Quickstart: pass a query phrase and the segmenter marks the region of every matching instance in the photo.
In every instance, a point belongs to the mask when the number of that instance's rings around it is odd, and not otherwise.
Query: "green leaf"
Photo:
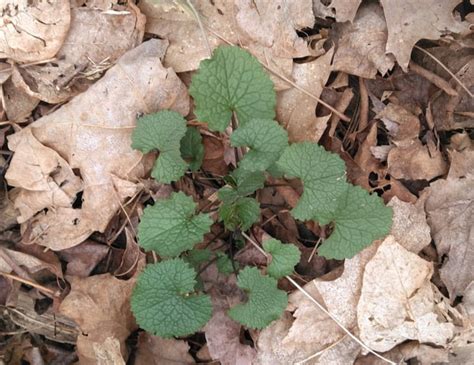
[[[314,143],[306,142],[301,143],[296,143],[286,148],[277,164],[289,177],[297,177],[301,179],[304,187],[304,191],[297,205],[292,211],[292,215],[296,218],[302,220],[316,219],[323,225],[330,222],[337,207],[339,197],[346,192],[348,183],[345,180],[345,165],[342,159],[338,155],[328,152],[322,147]]]
[[[195,249],[197,248],[190,250],[183,258],[184,260],[190,264],[195,268],[199,268],[200,265],[210,260],[212,254],[210,250],[206,248],[207,249]]]
[[[226,228],[233,231],[239,227],[244,231],[248,229],[256,222],[257,222],[260,216],[260,207],[258,203],[255,199],[247,197],[241,197],[232,189],[224,188],[219,191],[219,198],[222,202],[218,212],[221,220],[223,221]]]
[[[143,153],[147,153],[153,150],[159,150],[160,154],[156,161],[151,175],[158,181],[162,183],[168,183],[179,180],[187,169],[188,165],[181,157],[180,150],[180,141],[185,136],[186,130],[186,121],[181,115],[173,111],[161,111],[156,113],[144,116],[137,120],[137,125],[132,134],[132,148],[142,151]]]
[[[241,161],[238,165],[243,169],[251,171],[264,171],[279,159],[283,151],[288,145],[288,135],[285,129],[276,122],[272,120],[253,119],[233,132],[230,139],[233,147],[239,147],[246,146],[250,148]]]
[[[233,267],[232,262],[228,256],[224,253],[220,252],[217,252],[217,259],[216,263],[218,271],[223,274],[228,275],[234,272],[234,268]]]
[[[238,274],[238,286],[247,292],[248,300],[246,303],[238,305],[230,309],[228,313],[231,318],[250,328],[260,329],[266,327],[273,321],[279,318],[288,304],[287,295],[284,291],[277,289],[277,280],[270,277],[261,275],[258,269],[254,267],[247,267]]]
[[[376,195],[372,195],[358,186],[348,185],[347,191],[340,199],[333,219],[335,220],[335,229],[328,239],[319,247],[318,254],[330,259],[332,258],[337,259],[350,258],[368,246],[375,240],[383,237],[389,233],[392,225],[392,217],[393,213],[391,208],[384,205],[383,200]]]
[[[238,168],[233,171],[231,175],[235,181],[237,194],[241,196],[247,196],[253,194],[255,191],[264,187],[265,175],[261,172],[251,172],[242,168]]]
[[[147,266],[139,276],[131,298],[131,309],[140,327],[149,332],[164,338],[169,338],[175,336],[187,336],[199,330],[212,316],[212,306],[210,296],[194,293],[196,272],[186,263],[181,259],[172,259]]]
[[[183,139],[182,138],[180,144],[180,148],[181,156],[187,161],[189,161],[189,168],[193,171],[197,171],[201,166],[204,156],[204,147],[202,143],[202,137],[197,128],[193,127],[188,127],[185,135]]]
[[[203,60],[197,73],[193,76],[191,85],[189,90],[195,102],[195,113],[199,121],[208,123],[209,129],[216,131],[224,131],[229,124],[233,112],[235,112],[242,127],[252,118],[273,119],[275,115],[276,96],[272,82],[259,63],[252,55],[238,47],[221,46],[214,50],[211,60]]]
[[[155,250],[160,256],[169,257],[177,256],[183,252],[192,249],[194,245],[202,240],[204,234],[209,232],[212,220],[208,214],[201,214],[195,215],[196,205],[191,197],[187,196],[181,192],[171,194],[170,198],[158,201],[152,206],[145,208],[141,221],[138,227],[138,239],[140,246],[147,250]]]
[[[280,241],[276,239],[270,239],[263,243],[264,250],[271,255],[272,259],[270,263],[267,268],[267,273],[271,276],[277,279],[287,275],[292,275],[294,268],[294,266],[298,264],[300,259],[301,254],[299,250],[295,245],[288,243],[284,244]]]

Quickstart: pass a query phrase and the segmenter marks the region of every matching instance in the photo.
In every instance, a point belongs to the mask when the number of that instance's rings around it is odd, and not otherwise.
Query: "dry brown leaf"
[[[394,236],[388,236],[380,246],[375,255],[366,266],[364,274],[360,298],[357,308],[357,318],[361,339],[374,350],[384,352],[409,339],[414,339],[422,343],[431,343],[441,346],[446,346],[448,342],[453,336],[454,325],[443,320],[438,314],[434,293],[430,279],[433,273],[433,265],[405,249],[395,241]]]
[[[277,119],[288,131],[290,141],[294,142],[301,141],[309,141],[318,142],[325,130],[330,116],[316,118],[316,101],[296,88],[282,91],[277,94]],[[295,63],[293,67],[292,77],[296,84],[316,96],[320,96],[331,72],[331,61],[334,50],[333,48],[324,55],[311,62],[299,64]]]
[[[383,76],[394,67],[394,56],[385,54],[385,49],[387,38],[387,27],[381,6],[377,3],[368,3],[362,5],[359,9],[353,23],[348,22],[344,23],[335,24],[333,37],[337,45],[336,51],[334,55],[333,69],[366,78],[374,78],[379,71]]]
[[[4,109],[9,121],[16,123],[24,123],[38,104],[40,100],[33,96],[29,95],[26,91],[16,84],[12,78],[10,78],[2,85],[3,91],[3,96],[2,100]]]
[[[3,189],[0,192],[0,233],[8,229],[17,224],[17,219],[18,213],[15,208],[13,203],[12,198],[11,192],[7,195]]]
[[[442,180],[435,181],[426,192],[428,195],[425,205],[428,223],[440,257],[447,256],[440,271],[441,278],[448,290],[451,301],[454,301],[457,296],[462,296],[466,288],[474,279],[474,243],[474,177],[470,174],[467,178]]]
[[[103,231],[126,198],[134,195],[140,187],[137,182],[150,166],[139,152],[131,149],[130,136],[139,113],[149,113],[162,109],[171,109],[186,115],[189,110],[189,97],[186,89],[173,70],[162,67],[160,60],[166,49],[167,41],[150,40],[123,55],[116,65],[108,71],[104,77],[85,92],[77,96],[70,102],[53,113],[39,119],[29,127],[9,137],[9,148],[15,153],[6,176],[10,185],[22,188],[14,204],[23,212],[19,219],[24,222],[38,211],[47,208],[31,220],[31,233],[25,239],[56,250],[72,247],[82,242],[94,231]],[[73,209],[71,201],[81,189],[78,182],[82,182],[82,205],[80,209]],[[30,164],[33,155],[41,164]],[[55,195],[64,197],[59,206]],[[81,178],[72,173],[73,168]],[[63,183],[71,188],[66,191]],[[100,108],[96,105],[100,99]]]
[[[383,121],[391,137],[396,141],[401,141],[418,138],[420,131],[420,122],[417,116],[412,113],[402,106],[390,102],[383,110],[378,113],[375,118],[379,119]]]
[[[11,1],[3,1],[1,6],[0,31],[2,34],[0,44],[0,58],[9,58],[17,62],[32,62],[45,60],[54,57],[63,43],[69,28],[70,22],[70,2],[66,0],[38,1],[33,2],[18,0]]]
[[[227,313],[230,307],[239,303],[241,299],[241,292],[237,286],[235,275],[226,276],[218,272],[216,264],[212,264],[203,273],[203,278],[206,282],[206,290],[211,296],[213,307],[213,314],[211,318],[204,328],[209,353],[213,360],[217,360],[223,365],[237,365],[250,364],[254,362],[256,355],[256,350],[247,345],[240,343],[240,335],[241,325],[230,318]]]
[[[450,167],[448,175],[448,179],[465,178],[474,171],[474,150],[467,149],[460,152],[453,150],[449,151],[450,161]]]
[[[120,343],[118,339],[113,337],[107,337],[103,343],[93,343],[93,348],[95,353],[97,365],[125,365],[125,362],[122,356],[120,348]]]
[[[355,17],[360,4],[363,0],[333,0],[329,2],[329,6],[327,1],[319,0],[313,0],[313,7],[314,15],[318,17],[328,17],[335,18],[337,22],[345,22],[347,21],[352,22]]]
[[[466,31],[468,28],[467,22],[463,23],[454,18],[453,13],[454,8],[459,4],[459,0],[449,0],[445,1],[433,0],[420,0],[416,1],[396,0],[381,0],[388,28],[388,38],[386,51],[393,54],[404,71],[407,71],[413,46],[421,39],[438,40],[448,32],[459,33]]]
[[[425,247],[430,244],[431,240],[430,228],[427,223],[424,207],[424,199],[419,199],[416,204],[407,203],[400,200],[396,197],[393,197],[388,205],[393,208],[392,228],[390,234],[394,236],[395,240],[402,246],[409,251],[417,254]]]
[[[285,0],[270,1],[262,0],[236,0],[230,1],[218,0],[214,1],[200,0],[193,3],[207,31],[210,47],[214,48],[224,41],[239,45],[248,50],[264,64],[291,79],[293,63],[293,58],[309,56],[310,51],[305,41],[297,35],[296,30],[312,27],[314,22],[311,0],[305,0],[296,2]],[[166,1],[152,6],[151,2],[140,3],[140,7],[147,17],[147,23],[146,30],[170,41],[170,48],[166,55],[164,65],[173,67],[177,72],[191,71],[197,69],[201,60],[209,57],[209,52],[197,22],[191,11],[186,5],[180,6],[170,1]],[[289,85],[278,78],[273,78],[277,90],[289,89]]]
[[[66,275],[82,277],[88,277],[97,265],[109,252],[109,246],[97,243],[93,241],[87,240],[79,245],[57,252],[59,256],[63,261],[67,262]]]
[[[209,51],[198,24],[191,10],[177,2],[167,0],[158,2],[147,0],[139,3],[140,10],[147,16],[146,32],[154,34],[169,40],[170,45],[163,62],[166,67],[171,67],[177,72],[193,71],[197,69],[201,60],[209,57]],[[212,49],[225,42],[212,33],[215,33],[232,43],[237,43],[238,39],[234,31],[235,25],[235,13],[232,1],[226,0],[220,0],[210,1],[200,0],[193,3],[203,22],[212,32],[206,33]]]
[[[15,68],[13,77],[15,83],[31,96],[49,103],[60,103],[85,90],[112,64],[127,51],[141,43],[144,34],[145,24],[145,18],[133,3],[128,1],[128,5],[119,11],[109,11],[105,12],[99,9],[84,7],[75,7],[71,9],[71,26],[63,45],[56,55],[57,60],[51,63],[23,68]]]
[[[442,154],[431,141],[427,145],[423,145],[417,138],[410,141],[404,141],[399,143],[395,142],[395,147],[390,150],[387,160],[388,166],[388,171],[395,179],[418,180],[431,180],[447,173],[448,167],[446,162]]]
[[[118,340],[123,358],[127,359],[127,352],[125,341],[131,332],[136,329],[135,321],[130,309],[129,301],[135,280],[122,281],[108,274],[104,274],[85,278],[72,277],[71,282],[71,291],[60,305],[59,312],[75,321],[79,326],[82,332],[77,339],[77,352],[81,364],[96,364],[96,354],[94,346],[102,344],[110,337]]]
[[[134,365],[178,365],[195,364],[195,361],[189,353],[189,346],[185,341],[173,339],[165,339],[151,335],[145,332],[141,332],[138,338],[137,351]]]

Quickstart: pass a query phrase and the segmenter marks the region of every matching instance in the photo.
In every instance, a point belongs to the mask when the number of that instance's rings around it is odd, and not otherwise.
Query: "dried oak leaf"
[[[151,113],[161,109],[171,109],[186,115],[189,110],[189,98],[185,87],[173,70],[164,68],[159,61],[166,49],[167,41],[150,40],[123,55],[114,67],[110,69],[100,81],[56,111],[39,119],[29,127],[9,137],[9,148],[15,153],[5,177],[10,185],[20,188],[19,196],[15,200],[15,205],[22,213],[18,220],[25,223],[37,212],[42,211],[28,222],[31,226],[25,239],[56,250],[72,247],[82,242],[94,231],[103,231],[124,200],[134,195],[140,187],[137,182],[151,166],[147,164],[141,153],[131,149],[131,134],[136,122],[136,115],[140,113]],[[72,207],[73,196],[82,191],[82,204],[77,210]],[[58,205],[56,195],[63,198]],[[36,161],[31,163],[33,157]]]
[[[431,343],[441,346],[446,346],[448,341],[452,339],[454,326],[443,319],[437,307],[434,290],[430,281],[433,271],[433,265],[408,251],[395,241],[394,236],[388,236],[379,247],[376,254],[365,267],[360,297],[357,307],[357,320],[361,339],[374,350],[384,352],[409,339],[414,339],[422,343]]]
[[[388,37],[386,49],[387,53],[392,53],[405,72],[407,71],[413,47],[419,40],[424,39],[437,40],[447,33],[461,33],[468,30],[468,26],[467,22],[461,22],[456,19],[453,14],[454,8],[459,4],[459,0],[448,0],[444,1],[434,0],[420,0],[416,1],[396,0],[380,0],[383,8],[388,29]]]
[[[447,257],[440,270],[441,278],[447,288],[452,302],[458,296],[462,296],[466,288],[474,279],[474,272],[472,268],[474,264],[474,178],[469,174],[466,178],[441,180],[434,182],[427,191],[428,196],[425,204],[425,208],[432,235],[440,257],[446,255]]]
[[[69,28],[70,22],[70,2],[66,0],[38,1],[24,1],[14,0],[12,1],[3,1],[1,6],[0,29],[0,58],[9,58],[17,62],[31,62],[47,60],[54,57],[63,43]]]
[[[294,142],[305,141],[309,141],[318,142],[325,130],[330,116],[324,117],[316,117],[316,111],[317,101],[295,88],[281,91],[277,94],[277,120],[287,129],[290,141]],[[293,64],[292,78],[297,85],[318,97],[320,96],[331,72],[331,61],[334,51],[334,47],[325,54],[313,61],[301,64],[297,63]]]
[[[136,280],[132,279],[126,281],[120,280],[108,274],[104,274],[82,278],[73,277],[71,281],[71,291],[62,302],[59,308],[60,313],[73,319],[78,325],[82,333],[77,338],[77,352],[81,364],[96,364],[96,347],[101,345],[110,337],[118,340],[123,357],[127,359],[127,348],[124,341],[136,328],[135,321],[130,309],[129,299]]]
[[[136,365],[174,365],[181,364],[185,365],[192,364],[196,364],[193,358],[189,353],[189,346],[185,341],[174,339],[164,339],[160,337],[149,334],[145,332],[141,332],[138,338],[137,351],[134,363]]]
[[[57,53],[54,62],[22,68],[15,68],[13,72],[13,79],[16,85],[20,87],[30,96],[49,103],[61,103],[84,91],[108,68],[117,61],[119,57],[142,42],[145,26],[145,18],[133,3],[128,2],[126,7],[117,11],[103,11],[97,8],[83,7],[72,7],[71,12],[71,25],[63,44]]]
[[[379,71],[383,76],[394,67],[394,56],[385,54],[385,48],[387,40],[387,27],[381,6],[377,3],[369,3],[361,5],[353,22],[335,23],[333,37],[337,45],[337,49],[334,55],[333,69],[366,78],[374,78]]]

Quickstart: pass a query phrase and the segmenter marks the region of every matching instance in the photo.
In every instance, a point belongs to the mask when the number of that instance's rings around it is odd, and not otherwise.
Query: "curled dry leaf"
[[[77,340],[77,352],[81,364],[96,364],[96,347],[102,345],[108,338],[112,337],[114,341],[118,341],[123,358],[127,359],[127,353],[125,341],[132,331],[136,329],[135,321],[130,309],[129,301],[135,280],[122,281],[108,274],[104,274],[82,278],[73,277],[71,281],[71,291],[60,305],[59,312],[72,319],[79,325],[81,332]]]
[[[330,115],[326,117],[316,117],[316,111],[317,101],[295,88],[282,91],[277,94],[277,120],[287,129],[290,141],[294,142],[303,141],[310,141],[317,142],[325,131]],[[300,64],[295,62],[293,66],[292,78],[296,84],[316,96],[320,96],[331,72],[331,61],[334,51],[334,47],[326,53],[313,61]]]
[[[141,43],[144,34],[145,18],[134,4],[129,2],[127,6],[119,11],[111,11],[105,12],[97,8],[83,7],[72,7],[71,12],[71,25],[64,43],[57,53],[55,61],[42,65],[36,65],[25,68],[14,68],[13,79],[16,85],[20,87],[31,96],[40,100],[50,103],[60,103],[85,90],[108,68],[121,56],[127,51]]]
[[[186,115],[189,110],[189,99],[186,88],[173,71],[162,66],[160,60],[166,49],[167,41],[150,40],[123,55],[116,65],[109,70],[104,77],[85,92],[77,96],[70,102],[53,113],[41,118],[29,127],[9,137],[9,148],[15,153],[5,177],[10,185],[20,188],[19,196],[15,200],[15,205],[21,212],[19,222],[27,222],[35,213],[41,211],[28,222],[31,226],[29,237],[24,238],[55,250],[72,247],[82,242],[94,231],[103,231],[124,200],[134,195],[140,187],[136,183],[145,173],[150,164],[145,164],[141,153],[131,149],[131,134],[136,122],[136,114],[149,113],[162,109],[171,109]],[[82,192],[82,203],[77,210],[71,206],[78,192]],[[98,99],[101,103],[100,108],[96,107]],[[32,155],[37,160],[31,164]]]
[[[361,339],[374,350],[384,352],[409,339],[414,339],[422,343],[432,343],[439,346],[445,346],[452,339],[454,326],[446,322],[438,312],[434,293],[430,279],[433,273],[433,265],[405,249],[395,241],[394,236],[388,236],[379,247],[376,254],[365,267],[360,298],[357,308],[357,318]],[[385,305],[380,305],[381,301]]]
[[[454,17],[453,12],[455,7],[459,4],[459,0],[449,0],[445,1],[431,0],[410,1],[400,0],[381,0],[388,29],[388,38],[386,51],[393,54],[402,68],[407,71],[413,47],[420,39],[438,40],[448,32],[459,33],[469,30],[467,22],[461,22]]]
[[[377,3],[368,3],[362,5],[359,9],[353,23],[336,23],[334,26],[334,32],[333,36],[337,45],[337,49],[334,56],[333,69],[366,78],[374,78],[379,71],[383,76],[394,67],[394,56],[385,54],[385,48],[387,40],[387,27],[381,6]]]
[[[345,22],[347,21],[352,22],[355,17],[360,4],[363,0],[332,0],[327,6],[328,1],[318,0],[313,0],[313,7],[314,15],[318,17],[328,17],[335,18],[337,22]]]
[[[455,179],[439,180],[433,183],[427,191],[428,196],[425,205],[428,223],[431,228],[431,232],[440,257],[447,256],[440,270],[441,278],[448,290],[451,301],[454,301],[457,296],[462,296],[466,288],[474,279],[474,272],[472,268],[474,264],[474,179],[472,174],[463,179]]]
[[[189,353],[189,346],[185,341],[173,339],[165,339],[151,335],[145,332],[141,332],[138,338],[137,351],[134,363],[136,365],[172,365],[183,364],[181,365],[195,364],[195,361]]]
[[[17,62],[33,62],[46,60],[54,57],[63,43],[69,28],[70,22],[70,2],[66,0],[38,1],[31,2],[27,1],[14,0],[12,1],[3,1],[1,5],[0,30],[2,35],[0,38],[0,58],[9,58]]]

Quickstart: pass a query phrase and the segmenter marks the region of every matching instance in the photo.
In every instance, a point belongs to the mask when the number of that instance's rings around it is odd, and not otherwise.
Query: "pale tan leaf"
[[[31,96],[49,103],[60,103],[85,90],[109,67],[115,63],[125,52],[141,43],[145,28],[145,18],[134,4],[130,2],[121,12],[105,12],[99,9],[87,7],[72,7],[71,12],[71,25],[64,43],[57,53],[55,62],[23,68],[15,68],[13,77],[17,85]]]
[[[416,204],[401,201],[396,197],[391,199],[388,205],[393,208],[393,219],[392,228],[390,234],[393,235],[396,241],[407,250],[416,254],[420,252],[423,248],[430,244],[431,240],[430,228],[427,223],[424,207],[424,199],[419,199]]]
[[[357,318],[361,339],[374,350],[383,352],[389,350],[408,339],[414,339],[422,343],[431,343],[444,347],[453,336],[454,326],[441,318],[438,314],[433,290],[430,281],[433,271],[433,265],[405,249],[395,241],[394,236],[388,236],[380,246],[375,255],[366,266],[364,274],[360,299],[357,308]]]
[[[128,52],[118,60],[117,64],[108,71],[104,77],[90,88],[56,111],[37,120],[29,127],[9,137],[9,148],[15,153],[6,176],[10,185],[21,188],[21,193],[14,203],[25,212],[21,217],[23,222],[44,207],[52,208],[35,216],[31,222],[31,235],[25,239],[56,250],[64,249],[81,243],[94,231],[103,231],[126,197],[133,196],[140,188],[137,182],[151,166],[140,152],[132,150],[130,137],[139,113],[149,113],[163,109],[171,109],[186,115],[189,110],[189,97],[184,85],[173,71],[162,66],[160,60],[166,48],[166,41],[151,40]],[[82,205],[80,209],[73,209],[71,200],[67,205],[64,198],[59,205],[54,198],[47,201],[40,198],[44,195],[61,194],[69,198],[81,189],[71,182],[79,179],[71,170],[76,170],[82,181]],[[73,185],[74,189],[66,190],[61,182]],[[36,202],[33,210],[30,203],[40,201],[43,206]],[[38,163],[31,164],[32,155]],[[69,179],[62,178],[67,174]]]
[[[93,347],[96,357],[97,365],[125,365],[125,362],[122,356],[120,349],[120,343],[118,339],[113,337],[107,337],[103,343],[93,343]]]
[[[131,332],[137,328],[130,307],[130,297],[135,282],[134,278],[127,281],[117,279],[109,274],[104,274],[82,278],[73,277],[71,281],[71,291],[62,302],[59,309],[60,313],[73,319],[79,326],[82,332],[77,339],[77,351],[81,364],[96,364],[96,344],[103,344],[110,336],[118,341],[123,358],[127,359],[127,353],[125,341]]]
[[[290,141],[294,142],[301,141],[310,141],[317,142],[323,134],[330,116],[317,118],[316,111],[317,102],[312,98],[295,88],[282,91],[277,94],[277,120],[288,130]],[[331,61],[334,50],[333,48],[324,55],[311,62],[299,64],[294,62],[293,68],[292,77],[296,84],[316,96],[320,96],[331,72]]]
[[[430,188],[426,191],[428,195],[425,205],[427,217],[438,253],[440,257],[447,256],[440,270],[441,278],[448,290],[450,298],[453,302],[457,296],[463,295],[466,288],[474,279],[474,270],[472,270],[474,262],[474,178],[470,174],[467,178],[459,179],[439,180],[431,184]]]
[[[463,23],[454,18],[453,13],[454,8],[459,4],[459,0],[448,0],[444,1],[434,0],[420,0],[416,1],[396,0],[381,0],[388,28],[388,38],[386,51],[393,54],[406,73],[413,47],[420,39],[425,39],[436,40],[442,37],[447,31],[455,33],[459,33],[467,30],[468,26],[467,22]]]
[[[70,2],[66,0],[38,1],[15,0],[11,1],[2,1],[1,6],[0,29],[0,58],[10,58],[17,62],[32,62],[45,60],[54,57],[63,43],[69,28],[70,20]]]
[[[394,56],[385,54],[385,49],[387,38],[387,28],[382,8],[376,3],[368,3],[361,6],[358,11],[353,23],[336,23],[333,36],[337,45],[333,63],[333,69],[366,78],[374,78],[379,71],[383,76],[394,67]]]

